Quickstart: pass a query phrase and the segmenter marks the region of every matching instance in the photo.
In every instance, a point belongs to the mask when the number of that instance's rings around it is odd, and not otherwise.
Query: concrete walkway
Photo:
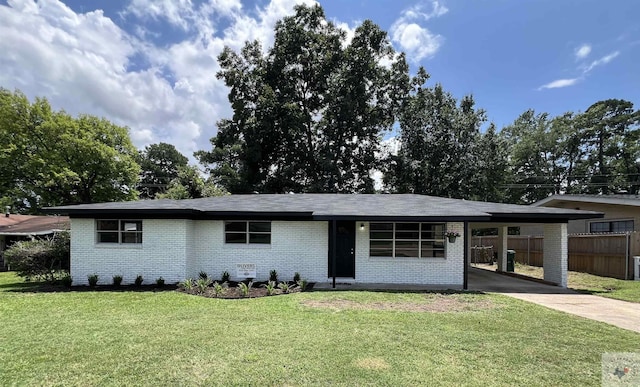
[[[571,290],[521,279],[515,278],[489,271],[475,268],[469,268],[469,290],[487,292],[494,292],[538,304],[553,309],[594,320],[603,322],[640,333],[640,304],[617,300],[586,294],[579,293]]]

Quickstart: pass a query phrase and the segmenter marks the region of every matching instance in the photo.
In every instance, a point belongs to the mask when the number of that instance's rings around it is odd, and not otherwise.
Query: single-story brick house
[[[480,202],[415,195],[367,194],[254,194],[183,200],[157,200],[50,207],[47,212],[69,215],[71,219],[71,274],[75,284],[86,284],[88,275],[97,273],[103,283],[109,283],[113,275],[122,275],[125,283],[132,283],[138,274],[150,282],[161,276],[169,283],[197,277],[200,270],[218,278],[224,270],[234,279],[249,277],[262,281],[268,278],[270,270],[276,270],[281,279],[291,278],[295,272],[312,282],[341,282],[415,284],[444,288],[466,288],[471,229],[477,227],[498,227],[505,240],[507,226],[512,223],[544,223],[545,237],[545,279],[566,287],[567,255],[567,222],[572,219],[591,218],[599,214],[584,211]],[[506,263],[506,243],[503,244],[499,262]],[[461,236],[449,242],[445,232],[457,233]]]

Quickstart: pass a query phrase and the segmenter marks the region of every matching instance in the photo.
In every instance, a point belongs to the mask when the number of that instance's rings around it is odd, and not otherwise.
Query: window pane
[[[418,231],[419,229],[419,224],[417,223],[397,223],[396,226],[396,231]]]
[[[127,221],[121,221],[121,230],[126,231],[142,231],[142,221],[131,221],[125,220]]]
[[[370,232],[370,239],[393,239],[393,232],[389,231],[374,231]]]
[[[385,257],[391,257],[393,256],[392,249],[370,249],[370,256]]]
[[[404,231],[402,232],[396,231],[396,239],[406,240],[408,239],[412,239],[416,240],[419,239],[419,232],[410,232]]]
[[[422,239],[444,239],[444,224],[426,224],[422,223]]]
[[[97,223],[97,230],[112,230],[116,231],[119,229],[118,226],[118,220],[98,220]]]
[[[231,231],[246,232],[247,222],[226,222],[225,225],[225,231]]]
[[[250,222],[249,225],[249,231],[252,232],[271,232],[271,223],[269,222]]]
[[[396,241],[395,248],[395,257],[418,257],[418,241]]]
[[[392,231],[393,229],[393,223],[370,223],[370,230],[377,230],[386,231],[384,230]]]
[[[391,241],[370,241],[370,249],[378,248],[391,249],[393,248],[393,242]]]
[[[246,233],[225,233],[225,243],[246,243]]]
[[[445,257],[444,250],[442,249],[427,249],[423,248],[421,252],[421,256],[424,258],[443,258]]]
[[[142,233],[140,232],[123,232],[122,235],[122,243],[142,243]]]
[[[417,258],[418,256],[418,249],[402,249],[396,248],[395,252],[395,256],[398,257],[408,257]]]
[[[98,232],[98,243],[118,243],[118,232]]]
[[[256,234],[253,233],[249,234],[249,243],[258,244],[270,244],[271,238],[271,234]]]
[[[622,232],[633,231],[633,221],[613,221],[615,222],[611,222],[611,231],[614,232]]]
[[[590,225],[590,232],[610,232],[609,228],[610,224],[609,222],[592,222]]]

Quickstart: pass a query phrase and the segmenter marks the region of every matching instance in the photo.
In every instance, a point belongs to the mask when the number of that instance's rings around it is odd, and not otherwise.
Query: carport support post
[[[332,261],[332,276],[333,274],[332,283],[332,288],[336,289],[336,269],[337,263],[336,265],[337,257],[336,255],[337,251],[336,243],[337,241],[337,222],[336,220],[332,220],[332,233],[331,237],[333,242],[332,245],[332,249],[331,253],[332,257],[331,263]]]
[[[464,260],[463,279],[463,290],[468,290],[468,274],[470,262],[470,250],[471,228],[469,225],[468,221],[464,221],[464,236],[463,234],[464,241],[464,257],[463,262]]]
[[[567,288],[568,252],[568,240],[567,223],[560,223],[556,224],[544,224],[543,255],[543,262],[544,280],[554,283],[564,288]]]
[[[497,271],[506,271],[507,265],[508,236],[508,226],[499,226],[498,229],[498,236],[497,240],[498,248],[497,254],[498,252]]]

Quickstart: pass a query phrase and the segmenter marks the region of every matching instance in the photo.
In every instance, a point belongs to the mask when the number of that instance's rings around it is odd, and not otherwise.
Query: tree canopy
[[[75,118],[63,111],[53,111],[46,98],[38,98],[32,103],[19,91],[13,92],[0,88],[0,139],[4,145],[0,154],[0,167],[3,171],[0,180],[0,193],[6,205],[12,205],[16,211],[35,212],[45,206],[137,199],[136,185],[138,177],[139,167],[135,161],[136,150],[133,146],[129,137],[128,128],[115,125],[105,119],[87,115],[81,115]]]
[[[180,168],[185,168],[188,164],[188,158],[178,151],[173,144],[162,143],[148,145],[143,150],[139,152],[138,161],[141,169],[140,178],[138,185],[138,190],[142,199],[154,199],[158,193],[165,193],[169,185],[174,179],[178,178]]]
[[[353,40],[347,41],[345,32],[326,19],[321,6],[296,6],[294,15],[281,20],[276,24],[274,46],[264,55],[258,42],[250,42],[238,53],[226,47],[218,59],[222,69],[218,75],[230,89],[229,100],[233,109],[233,117],[218,122],[218,135],[211,139],[212,151],[200,151],[196,155],[211,173],[214,180],[231,192],[372,192],[375,184],[370,174],[381,166],[377,156],[382,132],[392,128],[401,101],[408,87],[408,66],[403,55],[396,55],[385,32],[369,20],[356,28]]]

